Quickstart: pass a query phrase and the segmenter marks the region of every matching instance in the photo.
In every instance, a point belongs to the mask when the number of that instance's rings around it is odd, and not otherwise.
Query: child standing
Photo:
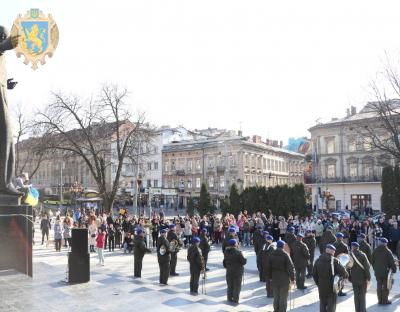
[[[104,255],[103,255],[105,239],[105,235],[102,229],[100,227],[98,230],[98,234],[96,238],[96,244],[99,261],[98,265],[103,265],[104,267]]]

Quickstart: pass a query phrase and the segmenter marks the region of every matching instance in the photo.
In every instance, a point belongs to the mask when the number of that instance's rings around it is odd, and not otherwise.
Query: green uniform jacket
[[[232,239],[237,239],[237,237],[236,233],[229,233],[225,238],[223,241],[222,246],[222,251],[225,252],[226,248],[230,246],[229,244],[229,240]]]
[[[169,250],[169,242],[164,236],[160,236],[157,241],[157,252],[158,262],[161,263],[165,263],[170,261],[171,259],[170,253]],[[160,254],[160,249],[164,244],[166,251],[167,252],[163,255]]]
[[[179,248],[181,248],[183,244],[182,243],[175,232],[171,231],[169,231],[167,235],[167,240],[170,242],[175,239],[178,243]],[[179,250],[175,252],[175,253],[179,252]]]
[[[296,237],[293,233],[289,232],[286,232],[288,233],[285,233],[284,240],[288,245],[290,248],[291,250],[292,248],[292,246],[295,241],[296,243]]]
[[[203,263],[201,259],[201,252],[199,248],[194,244],[190,246],[187,252],[187,259],[189,262],[191,271],[196,271],[200,272],[203,268]]]
[[[265,241],[265,240],[262,233],[261,233],[259,229],[258,229],[254,232],[253,239],[253,244],[255,253],[258,254],[263,245]]]
[[[206,258],[210,250],[210,245],[208,239],[208,237],[202,234],[201,236],[201,240],[199,246],[199,247],[201,250],[203,256]]]
[[[395,273],[396,271],[396,267],[393,255],[391,251],[384,245],[380,245],[373,251],[372,256],[371,264],[372,264],[375,274],[376,278],[386,278],[390,269]]]
[[[336,248],[335,255],[333,256],[337,257],[338,255],[343,253],[348,254],[349,250],[348,251],[348,246],[342,241],[337,240],[334,244],[334,245]]]
[[[349,280],[354,284],[362,285],[363,284],[371,279],[370,270],[370,264],[368,260],[366,255],[362,252],[358,250],[354,250],[351,254],[353,258],[357,258],[358,262],[354,260],[353,266],[350,270],[350,276]],[[359,262],[364,268],[364,269],[357,263]]]
[[[332,232],[327,230],[327,231],[324,232],[320,240],[320,246],[324,251],[327,244],[334,244],[336,241],[336,239]]]
[[[314,235],[310,236],[306,236],[303,240],[303,241],[307,246],[309,250],[310,254],[314,254],[316,246],[316,240],[314,236]]]
[[[136,257],[143,258],[146,252],[147,253],[151,253],[151,250],[147,248],[144,238],[136,236],[134,239],[134,256]]]
[[[263,271],[265,278],[267,278],[268,266],[269,256],[270,258],[271,253],[275,250],[274,246],[266,242],[262,248],[261,247],[260,254],[262,265]]]
[[[295,277],[295,272],[293,263],[288,254],[280,248],[275,249],[270,255],[268,259],[267,270],[267,278],[272,281],[272,286],[289,286],[290,281],[294,281]]]
[[[320,299],[333,294],[333,282],[334,278],[331,264],[333,258],[334,270],[334,275],[338,275],[344,278],[348,278],[348,274],[345,268],[340,264],[339,260],[335,258],[331,255],[327,253],[323,253],[316,261],[313,268],[313,278],[319,290],[319,297]]]
[[[310,257],[310,253],[308,248],[306,244],[305,243],[298,240],[296,240],[292,245],[291,249],[293,253],[293,262],[296,269],[299,268],[306,268],[309,263]]]
[[[247,260],[243,255],[241,251],[235,247],[230,246],[225,249],[224,254],[223,265],[227,270],[227,274],[231,275],[233,277],[238,277],[243,275],[244,270],[244,266],[247,262]]]
[[[360,246],[359,249],[361,251],[366,255],[369,262],[373,261],[372,260],[372,250],[370,245],[364,240],[360,240],[359,243]]]

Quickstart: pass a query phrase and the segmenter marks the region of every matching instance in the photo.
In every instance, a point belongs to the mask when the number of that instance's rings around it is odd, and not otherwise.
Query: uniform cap
[[[256,228],[258,229],[262,229],[264,227],[261,225],[257,225]]]
[[[170,230],[171,229],[173,229],[177,226],[174,224],[173,224],[169,225]]]
[[[352,241],[351,246],[355,247],[359,247],[359,244],[357,242],[353,242]]]
[[[206,228],[204,228],[200,231],[203,233],[208,233],[208,232]]]
[[[228,242],[230,246],[235,246],[237,243],[236,239],[230,239]]]
[[[199,243],[200,241],[200,239],[198,237],[194,237],[192,240],[193,243]]]
[[[300,233],[298,233],[297,236],[299,238],[304,238],[304,235]]]
[[[266,238],[268,240],[269,240],[273,241],[273,237],[271,235],[267,235]]]
[[[138,236],[139,235],[143,233],[143,230],[142,229],[138,229],[136,232]]]
[[[278,240],[277,243],[277,247],[279,248],[283,248],[285,244],[286,243],[282,240]]]
[[[388,240],[387,239],[383,237],[383,238],[380,239],[380,242],[384,244],[387,244],[388,242]]]
[[[164,234],[168,231],[166,229],[162,229],[160,232],[162,234]]]
[[[343,238],[344,236],[341,232],[337,232],[339,233],[336,233],[336,237],[339,238]]]
[[[265,235],[269,235],[269,232],[267,231],[263,231],[264,236]]]
[[[332,226],[328,226],[327,229],[328,230],[333,230],[333,227]]]
[[[296,229],[294,227],[290,226],[288,229],[289,232],[292,232]]]
[[[229,233],[233,233],[236,232],[235,228],[229,228],[228,231]]]
[[[307,235],[308,233],[312,233],[312,230],[306,230]]]
[[[365,239],[366,238],[366,234],[362,233],[358,236],[358,237],[362,239]]]
[[[330,249],[331,250],[336,251],[336,247],[335,246],[331,244],[327,244],[326,247],[326,249]]]

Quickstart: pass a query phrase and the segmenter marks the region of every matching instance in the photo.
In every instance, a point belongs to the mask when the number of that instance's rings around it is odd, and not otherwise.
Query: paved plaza
[[[67,251],[64,247],[61,253],[56,253],[52,246],[46,247],[40,245],[37,235],[33,261],[34,275],[32,279],[28,277],[10,272],[0,272],[0,311],[129,311],[239,311],[273,311],[272,299],[266,298],[265,285],[259,282],[256,268],[254,251],[250,248],[244,248],[243,252],[249,263],[245,266],[244,284],[240,297],[240,304],[236,306],[229,305],[226,301],[226,294],[225,271],[222,265],[222,253],[219,245],[211,250],[209,261],[209,269],[206,287],[207,295],[201,294],[201,285],[199,289],[199,295],[193,297],[189,292],[189,270],[185,249],[180,250],[177,271],[181,275],[169,279],[169,286],[158,286],[159,273],[156,252],[145,256],[141,279],[133,279],[133,255],[125,255],[119,250],[112,252],[105,251],[105,266],[96,266],[97,258],[95,254],[91,254],[91,279],[89,283],[76,285],[69,285],[65,283],[67,263]],[[318,291],[310,278],[306,284],[309,288],[305,291],[294,290],[294,312],[319,311]],[[367,298],[368,311],[400,311],[400,291],[399,282],[397,273],[395,285],[390,297],[394,303],[390,306],[378,306],[375,291],[375,280],[368,293]],[[339,298],[337,311],[354,311],[352,293],[348,286],[344,289],[349,295]]]

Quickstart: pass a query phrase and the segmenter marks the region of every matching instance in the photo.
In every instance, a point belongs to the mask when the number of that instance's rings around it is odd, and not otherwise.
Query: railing
[[[347,177],[334,177],[330,178],[318,177],[305,177],[305,180],[306,184],[327,183],[352,183],[373,182],[381,182],[383,177],[374,175],[375,176],[367,176]]]

